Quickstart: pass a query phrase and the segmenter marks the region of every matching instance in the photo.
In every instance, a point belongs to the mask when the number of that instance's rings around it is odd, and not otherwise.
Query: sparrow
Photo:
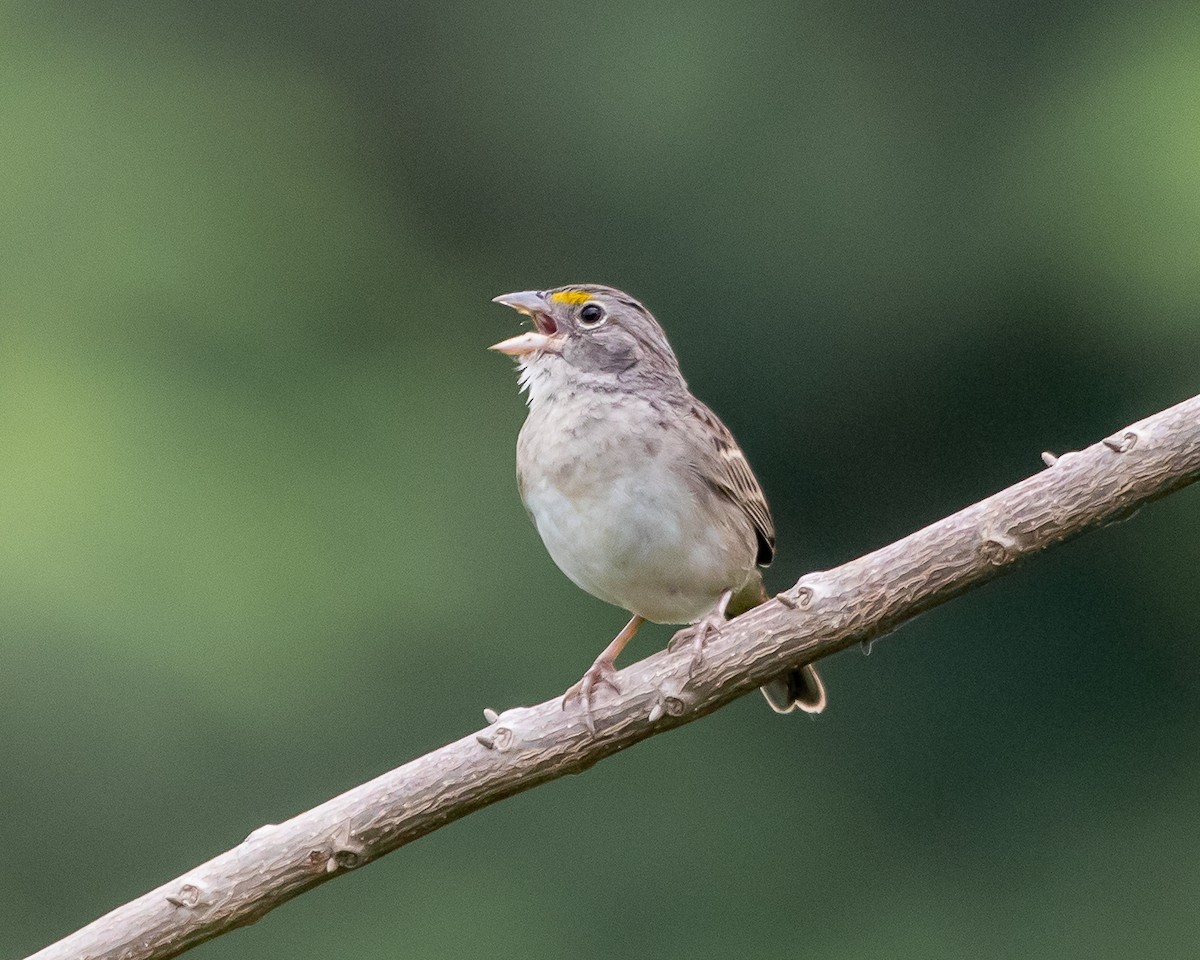
[[[520,496],[555,565],[581,589],[630,613],[632,618],[563,697],[563,707],[578,699],[590,730],[593,697],[605,684],[619,693],[614,661],[644,622],[691,625],[671,642],[691,641],[693,666],[701,659],[704,643],[730,618],[767,600],[761,570],[775,557],[775,530],[765,496],[745,456],[726,425],[690,391],[662,328],[641,302],[613,287],[586,284],[504,294],[493,300],[529,317],[534,329],[489,347],[518,359],[520,387],[527,393],[528,415],[519,433],[515,457]],[[774,711],[820,713],[827,702],[823,685],[812,665],[787,669],[761,689]]]

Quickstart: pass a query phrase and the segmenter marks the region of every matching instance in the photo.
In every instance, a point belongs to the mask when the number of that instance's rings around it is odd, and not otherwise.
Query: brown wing
[[[775,551],[775,531],[766,498],[744,454],[723,422],[704,404],[696,400],[690,413],[702,426],[716,454],[712,461],[716,468],[703,477],[719,492],[740,507],[754,528],[758,544],[757,563],[765,567],[772,561]]]

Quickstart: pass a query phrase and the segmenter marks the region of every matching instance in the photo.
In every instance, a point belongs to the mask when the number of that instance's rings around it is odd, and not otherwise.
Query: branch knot
[[[165,899],[175,907],[193,909],[200,905],[202,897],[202,891],[199,885],[190,882],[182,884],[177,893],[166,895]]]
[[[991,532],[985,534],[983,539],[978,548],[981,558],[987,563],[994,566],[1002,566],[1014,559],[1018,552],[1018,545],[1015,539],[1005,533]]]
[[[1132,430],[1126,430],[1119,434],[1115,434],[1107,438],[1102,441],[1103,445],[1114,452],[1121,454],[1129,452],[1137,445],[1139,437],[1136,431]]]

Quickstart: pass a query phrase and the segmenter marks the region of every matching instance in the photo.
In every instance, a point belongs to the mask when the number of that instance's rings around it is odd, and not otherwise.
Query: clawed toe
[[[725,590],[712,610],[690,626],[680,631],[673,637],[668,646],[670,651],[674,652],[684,643],[690,641],[691,647],[691,660],[688,673],[689,679],[693,676],[697,667],[703,662],[704,646],[710,637],[719,634],[726,622],[726,612],[732,596],[733,590]]]
[[[616,668],[611,662],[603,661],[597,661],[588,669],[580,680],[566,691],[564,695],[564,705],[571,700],[589,698],[592,692],[601,685],[608,685],[615,693],[620,693],[620,687],[616,679]]]
[[[670,652],[676,652],[686,645],[690,646],[691,660],[688,673],[690,678],[703,661],[705,645],[710,638],[717,635],[725,622],[724,617],[710,614],[676,634],[667,645]]]
[[[631,619],[599,656],[579,681],[566,691],[562,699],[562,707],[564,711],[573,700],[579,700],[583,710],[585,722],[590,733],[595,734],[595,726],[592,714],[592,702],[593,694],[601,685],[608,685],[617,695],[621,692],[616,676],[615,659],[636,633],[643,620],[641,616],[635,614]]]
[[[616,668],[610,661],[598,660],[588,669],[580,680],[566,691],[562,699],[562,709],[566,709],[571,702],[578,700],[583,712],[585,723],[590,733],[595,734],[595,726],[592,712],[593,694],[600,686],[607,685],[618,695],[621,691],[616,675]]]

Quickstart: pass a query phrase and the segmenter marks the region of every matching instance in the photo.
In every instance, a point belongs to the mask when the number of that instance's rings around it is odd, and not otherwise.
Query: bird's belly
[[[573,582],[593,595],[658,623],[688,623],[707,613],[725,589],[741,587],[754,570],[753,556],[733,557],[717,522],[701,508],[693,491],[668,469],[641,470],[636,482],[615,472],[583,484],[575,479],[581,474],[596,473],[585,467],[566,479],[545,474],[527,479],[525,501],[552,559]]]

